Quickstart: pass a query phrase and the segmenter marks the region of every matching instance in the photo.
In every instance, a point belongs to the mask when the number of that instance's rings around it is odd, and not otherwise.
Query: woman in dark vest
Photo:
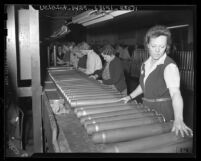
[[[154,26],[148,30],[145,36],[145,45],[150,55],[148,59],[141,65],[140,83],[138,86],[130,95],[121,99],[126,103],[143,93],[144,95],[143,104],[163,115],[167,122],[174,120],[172,130],[173,132],[174,130],[177,136],[180,131],[181,136],[188,135],[193,135],[192,130],[188,127],[186,125],[183,121],[183,101],[180,90],[180,77],[178,68],[174,61],[168,56],[170,48],[171,42],[171,34],[169,30],[164,26]]]
[[[102,70],[98,70],[93,73],[94,74],[90,76],[91,78],[98,79],[100,83],[102,83],[110,86],[118,91],[123,95],[121,96],[126,96],[127,94],[127,87],[125,79],[125,77],[122,64],[120,59],[119,58],[115,56],[115,52],[114,48],[110,45],[105,45],[102,52],[102,56],[106,62],[104,67]]]

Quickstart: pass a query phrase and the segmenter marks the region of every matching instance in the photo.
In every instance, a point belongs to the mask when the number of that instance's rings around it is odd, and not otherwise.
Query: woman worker
[[[180,90],[180,77],[178,68],[174,61],[168,56],[170,48],[171,42],[171,34],[169,30],[165,26],[161,26],[157,25],[149,29],[145,36],[145,46],[149,53],[149,58],[141,65],[140,83],[136,89],[128,96],[121,99],[126,103],[130,100],[134,99],[134,98],[143,93],[144,95],[143,104],[148,106],[151,109],[155,109],[159,113],[160,113],[165,117],[166,121],[174,120],[172,129],[176,134],[177,136],[180,131],[182,137],[184,137],[184,134],[189,135],[193,135],[192,130],[188,127],[186,125],[183,120],[183,101]]]
[[[88,75],[92,74],[97,70],[101,70],[102,68],[102,62],[100,56],[91,49],[89,45],[85,42],[82,42],[79,48],[79,53],[77,53],[77,56],[80,58],[84,56],[85,55],[87,55],[86,64],[86,68],[79,67],[78,70],[82,71],[83,72]]]
[[[98,82],[108,85],[112,85],[112,87],[119,91],[122,95],[122,96],[126,96],[127,94],[127,88],[124,73],[122,64],[120,59],[115,56],[115,52],[114,48],[110,45],[105,45],[101,54],[106,62],[105,66],[103,69],[103,70],[96,71],[91,77],[95,79],[103,79]]]

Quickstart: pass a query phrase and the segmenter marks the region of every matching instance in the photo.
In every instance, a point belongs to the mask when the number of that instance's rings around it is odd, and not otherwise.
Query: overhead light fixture
[[[122,10],[118,11],[108,10],[89,10],[91,11],[87,11],[80,14],[72,18],[72,22],[75,23],[82,24],[83,26],[87,26],[100,22],[112,19],[115,17],[131,12],[133,11],[131,10]]]
[[[111,16],[115,17],[128,13],[132,11],[130,10],[121,10],[119,11],[113,11],[108,14],[113,15]]]
[[[190,25],[188,24],[184,24],[186,25],[181,25],[166,27],[169,29],[180,28],[184,27],[188,27]]]
[[[113,19],[113,16],[109,15],[106,15],[106,16],[92,20],[93,21],[89,21],[81,24],[84,26],[87,26],[97,23],[109,20]]]
[[[95,15],[91,15],[85,18],[78,21],[77,23],[81,24],[95,19],[102,17],[106,14],[102,13],[101,14]]]
[[[86,11],[76,16],[72,17],[72,22],[74,23],[78,23],[86,18],[87,18],[93,13],[97,11],[98,10],[90,10]]]

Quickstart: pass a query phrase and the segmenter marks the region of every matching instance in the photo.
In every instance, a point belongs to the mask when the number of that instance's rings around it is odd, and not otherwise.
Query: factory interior
[[[195,42],[196,32],[196,17],[195,6],[157,6],[129,5],[125,6],[77,5],[47,5],[9,4],[5,6],[7,15],[6,26],[7,30],[4,74],[5,72],[5,130],[5,157],[16,157],[47,156],[56,157],[61,153],[64,157],[68,154],[85,153],[95,154],[110,153],[131,153],[134,158],[139,152],[142,156],[152,153],[172,154],[187,156],[195,153],[196,109],[195,102],[195,76],[194,69],[196,58]],[[77,47],[85,41],[97,55],[99,55],[103,65],[105,61],[102,55],[103,47],[110,44],[116,53],[116,57],[121,61],[127,89],[127,95],[131,94],[140,83],[141,67],[143,63],[149,56],[144,46],[144,38],[148,29],[156,25],[164,25],[171,31],[172,41],[169,57],[173,59],[178,67],[180,76],[180,89],[183,100],[183,120],[188,127],[193,130],[193,137],[177,137],[171,133],[172,123],[164,121],[164,117],[159,113],[151,111],[143,103],[143,94],[139,95],[132,101],[126,104],[119,101],[121,95],[111,87],[91,78],[69,62],[58,63],[58,54],[63,50],[63,46],[71,44]],[[129,55],[121,58],[119,46]],[[84,60],[84,68],[86,68],[86,59]],[[134,110],[138,111],[137,115]]]

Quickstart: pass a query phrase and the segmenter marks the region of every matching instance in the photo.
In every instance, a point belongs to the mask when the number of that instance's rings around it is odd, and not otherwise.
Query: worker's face
[[[167,37],[162,35],[162,36],[150,38],[150,40],[148,44],[149,53],[152,59],[157,60],[164,55],[167,45]]]
[[[105,61],[108,62],[111,60],[111,56],[109,55],[101,54]]]

